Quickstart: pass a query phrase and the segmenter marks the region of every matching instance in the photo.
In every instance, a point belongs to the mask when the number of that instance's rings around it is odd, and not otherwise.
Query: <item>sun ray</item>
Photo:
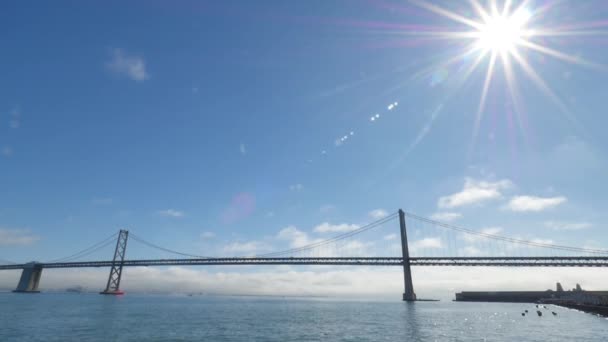
[[[523,0],[519,5],[511,14],[516,13],[518,11],[528,8],[528,3],[529,5],[530,0]],[[536,10],[534,12],[536,16],[538,14],[538,10]]]
[[[593,21],[576,23],[567,25],[563,25],[558,27],[553,27],[552,30],[559,31],[570,31],[583,29],[590,28],[607,27],[608,25],[608,20],[600,20],[598,21]]]
[[[488,50],[486,50],[479,54],[474,62],[465,73],[463,77],[463,80],[466,80],[474,71],[481,62],[485,57],[488,53]]]
[[[425,1],[419,0],[408,0],[415,5],[426,9],[434,13],[472,27],[480,30],[481,24],[450,11],[438,6],[429,3]]]
[[[539,30],[537,29],[526,30],[526,36],[543,37],[561,37],[584,36],[603,36],[608,35],[608,30],[594,30],[572,31],[564,31],[548,29]]]
[[[420,131],[414,140],[400,157],[395,160],[395,162],[387,170],[391,170],[401,163],[404,158],[421,142],[430,131],[434,122],[441,112],[444,107],[443,104],[448,102],[466,82],[470,76],[485,57],[489,51],[485,50],[478,55],[475,60],[467,69],[463,76],[457,80],[455,85],[443,98],[440,102],[438,107],[432,112],[431,117]]]
[[[603,71],[608,71],[608,70],[605,66],[587,61],[579,57],[574,57],[558,51],[529,41],[524,39],[522,39],[517,43],[531,49],[545,54],[571,63],[585,66]]]
[[[473,135],[473,144],[477,137],[481,119],[485,106],[486,99],[487,95],[493,75],[493,71],[497,56],[497,54],[494,50],[491,55],[486,74],[479,105],[476,115],[475,119]]]
[[[517,87],[517,83],[515,74],[513,70],[511,60],[508,55],[501,58],[503,65],[503,69],[505,77],[507,83],[507,87],[514,107],[517,119],[517,123],[520,130],[524,133],[524,137],[526,137],[526,129],[523,124],[522,114],[522,110],[520,100],[519,91]]]
[[[507,16],[509,14],[509,10],[511,5],[511,0],[505,0],[505,2],[503,8],[502,14],[503,16]]]
[[[479,15],[483,22],[487,22],[489,21],[491,17],[490,16],[486,11],[479,3],[477,0],[469,0],[469,2],[471,6],[477,13]]]
[[[582,128],[581,124],[576,119],[570,112],[567,107],[553,91],[546,83],[534,70],[530,65],[517,51],[513,51],[512,55],[514,58],[525,71],[525,75],[529,77],[543,93],[550,98],[571,123],[575,124],[577,127]]]
[[[471,55],[480,50],[480,47],[475,46],[473,43],[466,47],[463,52],[455,56],[454,56],[438,65],[433,65],[418,72],[413,75],[412,80],[424,75],[427,75],[435,70],[439,68],[447,68],[453,64],[461,61],[465,58]]]
[[[557,4],[560,1],[565,1],[563,0],[555,0],[553,1],[547,1],[546,3],[536,7],[534,9],[535,16],[541,16],[546,13],[551,11]],[[528,6],[531,1],[532,0],[524,0],[520,7],[523,6]]]
[[[404,158],[421,142],[430,131],[434,122],[441,112],[444,107],[444,103],[448,102],[466,82],[468,78],[477,67],[487,54],[490,51],[486,50],[481,52],[476,59],[468,68],[463,77],[458,79],[454,87],[446,94],[432,113],[430,118],[420,131],[414,140],[404,152],[387,170],[391,170],[401,163]]]
[[[384,35],[388,34],[392,34],[404,36],[418,36],[426,38],[443,39],[453,39],[458,38],[469,39],[473,39],[478,38],[479,34],[477,32],[469,31],[419,31],[411,32],[394,30],[396,31],[372,30],[368,30],[363,32],[380,33]]]
[[[455,23],[456,28],[461,24],[471,27],[469,32],[467,28],[453,31],[442,29],[436,31],[416,32],[411,33],[425,38],[461,41],[472,40],[471,44],[464,44],[463,49],[426,69],[419,72],[416,76],[425,75],[436,70],[450,67],[456,63],[464,61],[467,56],[477,54],[475,60],[464,69],[460,66],[458,82],[465,82],[479,67],[483,61],[487,61],[487,68],[480,73],[481,90],[473,125],[472,147],[474,147],[483,119],[490,93],[496,91],[493,85],[495,81],[494,75],[499,68],[497,64],[503,67],[505,86],[505,95],[512,103],[515,113],[510,114],[517,123],[517,127],[526,135],[523,97],[518,82],[530,80],[534,87],[550,100],[574,127],[584,132],[584,128],[570,111],[564,100],[560,98],[541,76],[522,52],[527,51],[545,56],[574,65],[586,67],[604,72],[608,71],[608,66],[573,55],[547,44],[556,41],[541,42],[534,38],[545,37],[562,37],[562,44],[570,37],[601,37],[608,36],[608,21],[591,21],[580,23],[566,23],[557,27],[547,27],[541,21],[551,20],[553,11],[559,10],[560,0],[548,1],[539,6],[532,6],[533,0],[467,0],[473,15],[461,15],[459,11],[437,5],[425,0],[408,0],[414,5]],[[520,73],[526,76],[518,77]]]
[[[504,73],[510,95],[513,102],[516,107],[518,106],[518,100],[517,102],[518,97],[517,95],[518,93],[515,87],[516,85],[515,76],[512,68],[511,59],[506,56],[501,58],[503,65]]]
[[[497,0],[490,0],[490,6],[492,11],[492,15],[494,16],[498,16],[500,15],[496,1]]]

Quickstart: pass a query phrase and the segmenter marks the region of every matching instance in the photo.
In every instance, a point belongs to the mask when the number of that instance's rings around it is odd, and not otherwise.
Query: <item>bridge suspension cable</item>
[[[213,258],[208,256],[203,256],[187,253],[185,253],[166,248],[149,242],[140,237],[139,237],[131,232],[130,234],[130,238],[134,241],[136,241],[142,244],[155,249],[174,254],[193,258],[199,258],[204,259]]]
[[[465,228],[423,217],[406,211],[405,215],[409,220],[419,221],[439,228],[439,230],[450,231],[465,234],[475,238],[490,241],[494,240],[503,243],[533,247],[592,255],[608,255],[608,250],[584,248],[554,244],[549,242],[519,239]],[[316,240],[305,245],[284,250],[246,256],[250,258],[263,258],[282,257],[299,253],[298,256],[302,256],[302,252],[313,253],[321,252],[330,245],[329,256],[335,256],[335,251],[348,252],[350,257],[355,255],[344,241],[358,235],[371,230],[397,218],[399,213],[393,213],[385,217],[350,231],[322,240]],[[99,250],[115,243],[117,234],[115,233],[105,239],[94,244],[78,252],[63,258],[52,260],[48,262],[62,262],[76,260],[92,254]],[[183,252],[164,247],[153,243],[131,232],[130,240],[153,249],[187,258],[210,259],[215,257]],[[421,251],[415,239],[410,247],[412,251]],[[394,233],[384,237],[385,242],[396,237]],[[393,249],[380,249],[376,247],[376,251],[381,251],[383,255]],[[436,245],[430,245],[429,248],[446,247],[440,242]],[[401,246],[392,242],[393,246]],[[421,231],[415,230],[415,235]],[[443,254],[442,256],[448,256],[451,254]],[[420,256],[430,256],[425,254]]]
[[[393,213],[383,218],[373,222],[367,224],[355,230],[346,233],[340,234],[328,239],[303,246],[299,247],[276,252],[272,252],[263,254],[256,255],[253,257],[272,257],[295,253],[309,250],[333,243],[337,241],[343,240],[370,230],[379,226],[394,219],[398,216],[398,213]]]
[[[383,218],[365,225],[352,231],[340,234],[325,240],[316,242],[303,246],[280,251],[256,255],[247,257],[268,257],[277,256],[310,250],[316,248],[330,244],[339,241],[343,240],[370,230],[396,218],[398,214],[394,213]],[[157,245],[148,241],[141,237],[131,232],[130,235],[130,240],[135,241],[151,248],[165,252],[190,258],[211,259],[216,258],[209,256],[203,256],[195,254],[182,252]]]
[[[556,250],[585,253],[589,254],[608,255],[608,250],[594,249],[575,247],[528,240],[514,238],[472,230],[441,222],[413,214],[414,213],[405,212],[405,216],[410,218],[434,225],[439,227],[466,234],[499,241],[528,246]]]
[[[116,237],[119,233],[115,233],[110,236],[78,252],[65,257],[48,261],[49,262],[63,262],[67,261],[76,260],[89,255],[99,250],[115,243],[116,241]]]

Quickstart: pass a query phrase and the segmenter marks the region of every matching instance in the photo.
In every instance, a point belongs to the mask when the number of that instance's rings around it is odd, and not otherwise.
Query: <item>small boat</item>
[[[542,312],[538,310],[537,309],[537,314],[538,316],[542,316]]]
[[[525,316],[525,313],[521,313],[522,316]]]
[[[525,313],[528,313],[528,310],[526,308]]]
[[[553,315],[556,316],[557,316],[557,313],[556,312],[552,312]]]

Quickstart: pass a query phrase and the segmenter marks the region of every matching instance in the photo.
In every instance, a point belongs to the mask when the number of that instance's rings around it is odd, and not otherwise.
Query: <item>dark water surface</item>
[[[0,341],[316,341],[608,341],[608,320],[584,313],[552,306],[540,317],[536,316],[534,305],[527,304],[430,302],[404,303],[399,301],[389,302],[267,298],[253,297],[159,296],[130,294],[117,297],[92,294],[22,294],[0,293]],[[520,316],[524,309],[531,311],[529,316]],[[559,315],[553,316],[550,311],[556,311]]]

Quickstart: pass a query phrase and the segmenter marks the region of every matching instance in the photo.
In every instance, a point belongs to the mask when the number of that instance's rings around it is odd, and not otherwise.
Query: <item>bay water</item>
[[[555,306],[540,309],[543,315],[539,317],[533,304],[439,302],[425,302],[407,303],[398,301],[353,300],[317,298],[243,297],[127,294],[123,296],[104,296],[92,293],[50,293],[30,294],[0,293],[0,341],[244,341],[509,341],[608,341],[608,319]],[[520,315],[526,309],[530,312],[525,316]]]

